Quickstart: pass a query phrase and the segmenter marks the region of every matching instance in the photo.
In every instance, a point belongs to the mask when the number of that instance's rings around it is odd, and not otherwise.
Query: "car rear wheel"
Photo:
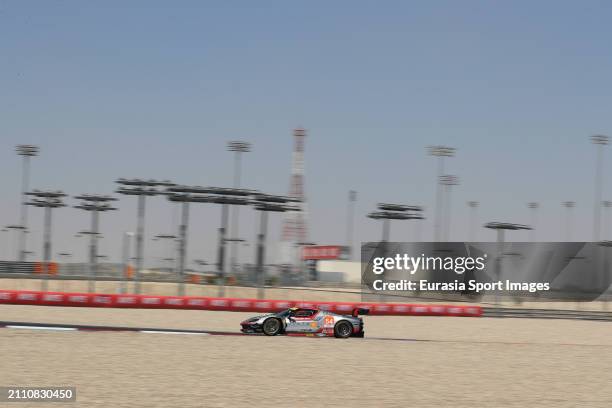
[[[335,325],[334,329],[334,333],[335,337],[340,338],[347,338],[351,336],[353,330],[352,326],[349,322],[345,321],[340,321]]]
[[[263,324],[262,330],[265,335],[272,336],[276,335],[281,332],[282,325],[280,320],[276,318],[270,318],[266,320],[265,320]]]

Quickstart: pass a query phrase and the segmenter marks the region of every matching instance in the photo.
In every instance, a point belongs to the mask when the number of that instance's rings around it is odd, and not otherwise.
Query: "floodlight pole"
[[[265,279],[264,261],[265,257],[265,242],[267,231],[267,222],[268,218],[267,211],[260,211],[260,225],[259,232],[257,236],[256,264],[257,278],[257,299],[263,299],[265,295],[264,293]]]
[[[89,279],[88,290],[91,294],[95,292],[95,281],[97,273],[97,243],[98,239],[97,236],[99,228],[99,215],[98,211],[94,210],[92,211],[91,228],[91,232],[89,248]]]
[[[447,198],[441,207],[444,209],[443,214],[444,220],[442,228],[443,232],[442,236],[444,241],[448,242],[450,239],[451,211],[451,192],[452,186],[459,184],[459,177],[452,175],[442,175],[439,180],[439,184],[445,187],[445,193]]]
[[[349,260],[354,259],[353,252],[353,242],[354,220],[354,215],[355,203],[357,199],[357,192],[353,190],[350,190],[348,196],[347,222],[346,241],[346,245],[348,249],[349,253]]]
[[[505,230],[530,230],[532,227],[524,225],[500,222],[490,222],[485,224],[485,228],[494,229],[497,233],[497,255],[495,259],[495,267],[496,277],[499,282],[502,274],[502,265],[503,251],[505,239]],[[495,304],[499,306],[499,290],[495,292]]]
[[[51,238],[52,220],[51,207],[47,206],[44,209],[44,233],[43,231],[44,239],[43,249],[44,259],[44,284],[42,290],[47,291],[48,287],[47,280],[48,282],[49,264],[51,260]]]
[[[20,234],[24,233],[24,234],[29,232],[21,225],[9,225],[5,227],[5,229],[13,231],[13,241],[12,239],[13,244],[13,248],[12,249],[16,256],[15,261],[18,262],[19,260],[19,244]],[[12,267],[13,269],[14,267],[14,263]]]
[[[427,148],[429,155],[434,156],[438,158],[438,164],[436,180],[437,180],[437,186],[435,202],[434,234],[434,241],[439,242],[442,238],[442,229],[443,187],[440,182],[441,178],[444,174],[444,157],[453,157],[456,151],[456,148],[445,146],[438,145],[440,146],[429,146]]]
[[[226,235],[228,220],[228,204],[222,204],[221,215],[221,224],[219,230],[218,229],[219,237],[218,251],[217,268],[220,282],[219,283],[219,297],[224,297],[225,293],[225,255],[226,239]]]
[[[227,149],[234,152],[234,176],[233,189],[239,189],[241,184],[242,154],[251,151],[251,143],[242,141],[230,141],[227,145]],[[235,204],[232,208],[231,223],[231,239],[232,241],[230,247],[230,268],[232,273],[235,273],[234,269],[236,269],[239,249],[238,233],[239,225],[239,212],[240,206]]]
[[[138,195],[137,208],[137,217],[136,240],[136,270],[134,276],[134,290],[136,294],[140,294],[141,290],[140,285],[140,280],[144,262],[144,229],[146,205],[145,195]]]
[[[6,245],[1,245],[5,248],[7,253],[9,251],[10,241],[11,241],[10,232],[7,228],[2,228],[0,231],[1,232],[3,233],[6,232],[7,240]],[[10,258],[10,254],[9,252],[6,256],[6,260],[8,260]],[[5,252],[3,249],[2,256],[5,257]],[[5,234],[2,234],[3,238]]]
[[[604,207],[605,211],[603,219],[603,232],[602,230],[603,239],[606,240],[608,239],[609,232],[610,214],[610,209],[612,206],[612,201],[607,200],[603,200],[605,201],[602,201],[602,206]]]
[[[606,240],[598,242],[599,246],[604,247],[603,273],[608,275],[612,273],[610,269],[612,263],[610,259],[610,253],[612,245],[612,241]],[[603,305],[606,312],[609,308],[609,301],[605,294],[608,290],[604,290]],[[608,281],[605,276],[603,278],[605,284]]]
[[[595,242],[600,240],[600,231],[602,191],[603,177],[603,147],[608,144],[609,137],[605,135],[595,135],[590,138],[592,143],[596,145],[597,150],[596,163],[595,186],[594,216],[593,227],[593,241]]]
[[[423,208],[419,206],[411,206],[400,204],[379,203],[377,206],[378,211],[370,212],[367,217],[375,220],[379,219],[382,220],[382,233],[381,248],[384,256],[387,256],[388,246],[387,244],[390,238],[390,220],[420,220],[425,218],[421,215]],[[384,297],[382,292],[380,292],[380,298],[382,302]]]
[[[566,242],[571,242],[572,237],[573,221],[573,213],[572,209],[574,208],[576,203],[573,201],[566,201],[561,204],[566,208],[565,221],[565,236]]]
[[[23,155],[22,166],[22,203],[21,208],[20,223],[24,228],[19,236],[19,245],[18,262],[24,262],[26,257],[25,250],[26,252],[26,241],[27,233],[26,235],[27,223],[27,208],[25,195],[29,188],[30,159],[31,156],[27,155]]]
[[[384,242],[388,242],[390,238],[390,220],[388,219],[383,219],[382,228],[382,237],[381,241]]]
[[[468,201],[467,204],[470,209],[469,223],[468,228],[468,242],[476,242],[476,234],[477,214],[477,210],[479,206],[479,201]]]
[[[178,292],[179,296],[185,296],[185,266],[186,262],[187,240],[187,235],[189,215],[189,200],[182,201],[181,220],[181,224],[179,228],[179,262],[178,266],[179,282],[179,287]]]
[[[121,276],[121,283],[120,292],[124,294],[127,293],[127,274],[129,269],[131,240],[134,232],[124,232],[122,239],[122,262],[123,268]]]
[[[19,237],[19,241],[17,259],[20,263],[26,261],[26,252],[27,220],[27,205],[25,204],[27,200],[26,194],[29,189],[30,173],[30,158],[38,155],[39,147],[34,145],[17,145],[16,150],[17,154],[22,156],[22,187],[21,194],[20,217],[20,224],[23,228]]]
[[[178,235],[178,261],[176,270],[177,276],[177,296],[185,296],[185,271],[188,235],[187,236],[189,219],[189,206],[190,202],[208,202],[203,199],[199,201],[199,198],[192,195],[188,194],[188,188],[179,186],[175,188],[178,191],[166,192],[169,200],[181,204],[181,218]],[[171,188],[167,190],[173,190]]]
[[[165,241],[170,241],[169,252],[166,256],[162,255],[161,259],[160,257],[162,269],[165,267],[167,262],[169,261],[168,272],[172,272],[177,275],[178,262],[175,256],[178,252],[178,236],[170,234],[157,234],[153,239],[153,241],[158,241],[163,240],[161,245],[163,249],[159,253],[163,254],[169,249],[166,248]],[[177,243],[176,248],[172,244],[173,242]]]
[[[528,204],[527,202],[527,207],[531,210],[530,213],[530,221],[532,229],[529,232],[529,239],[532,243],[536,240],[536,236],[535,234],[537,222],[537,212],[539,207],[539,203],[537,202],[529,202]]]
[[[299,211],[299,208],[290,203],[300,202],[296,198],[263,194],[255,194],[252,202],[255,210],[260,211],[260,225],[259,232],[257,236],[256,257],[256,273],[257,295],[258,299],[264,298],[265,274],[264,263],[265,265],[265,243],[267,231],[268,212],[276,212]]]
[[[24,194],[33,196],[32,200],[25,204],[44,208],[43,251],[43,278],[41,284],[41,291],[48,291],[49,268],[49,264],[51,260],[51,254],[52,214],[51,210],[54,208],[64,207],[65,205],[61,199],[67,195],[60,191],[41,191],[35,190],[32,192],[27,192]]]
[[[75,206],[75,208],[91,212],[91,226],[90,231],[86,234],[90,235],[88,273],[89,278],[88,285],[88,290],[90,293],[94,293],[97,273],[97,262],[98,258],[97,247],[99,236],[99,212],[116,210],[116,208],[110,206],[110,201],[116,201],[116,198],[104,195],[95,195],[83,194],[81,195],[73,197],[82,201],[80,205]]]

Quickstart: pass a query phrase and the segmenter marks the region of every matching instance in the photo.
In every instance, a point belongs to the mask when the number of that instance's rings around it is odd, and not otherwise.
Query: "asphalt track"
[[[0,328],[19,329],[42,330],[71,331],[85,331],[98,332],[102,331],[117,332],[135,332],[151,334],[185,334],[200,335],[223,336],[260,337],[266,335],[260,334],[245,334],[240,332],[209,330],[191,330],[185,329],[163,328],[138,327],[118,326],[86,325],[59,324],[36,322],[0,321]],[[369,340],[419,341],[431,341],[429,340],[424,340],[404,338],[391,338],[369,337]],[[336,339],[326,336],[315,336],[297,335],[301,337],[316,339]],[[350,340],[357,340],[357,338],[353,338]]]
[[[130,332],[150,334],[163,334],[217,336],[261,337],[266,337],[262,334],[246,334],[239,332],[211,330],[197,330],[166,328],[135,327],[121,326],[85,325],[59,324],[36,322],[0,321],[0,328],[32,330],[71,331],[108,332]],[[540,343],[524,342],[500,341],[485,341],[471,340],[467,341],[457,340],[424,339],[391,337],[371,337],[366,335],[366,338],[350,338],[351,341],[381,341],[404,342],[450,343],[461,344],[483,344],[516,345],[520,346],[529,345],[536,345]],[[594,344],[589,345],[574,343],[554,343],[549,345],[562,346],[601,347],[609,348],[609,346]],[[336,341],[343,341],[341,340],[326,336],[317,336],[295,335],[295,337],[300,337],[312,339],[326,339]]]

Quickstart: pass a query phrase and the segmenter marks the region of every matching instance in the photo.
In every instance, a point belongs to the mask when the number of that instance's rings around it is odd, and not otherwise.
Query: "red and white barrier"
[[[478,317],[482,315],[482,309],[478,306],[431,304],[381,303],[355,302],[311,302],[287,300],[268,300],[233,298],[160,296],[144,295],[78,293],[0,290],[0,304],[51,306],[128,308],[181,309],[245,312],[275,312],[291,307],[312,307],[342,314],[350,314],[354,308],[364,308],[369,309],[369,315],[405,316],[453,316]]]

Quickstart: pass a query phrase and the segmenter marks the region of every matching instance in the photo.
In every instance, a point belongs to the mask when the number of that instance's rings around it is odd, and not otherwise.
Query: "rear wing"
[[[365,315],[369,314],[369,309],[365,308],[354,308],[352,311],[351,315],[354,317],[358,317],[360,315]]]

